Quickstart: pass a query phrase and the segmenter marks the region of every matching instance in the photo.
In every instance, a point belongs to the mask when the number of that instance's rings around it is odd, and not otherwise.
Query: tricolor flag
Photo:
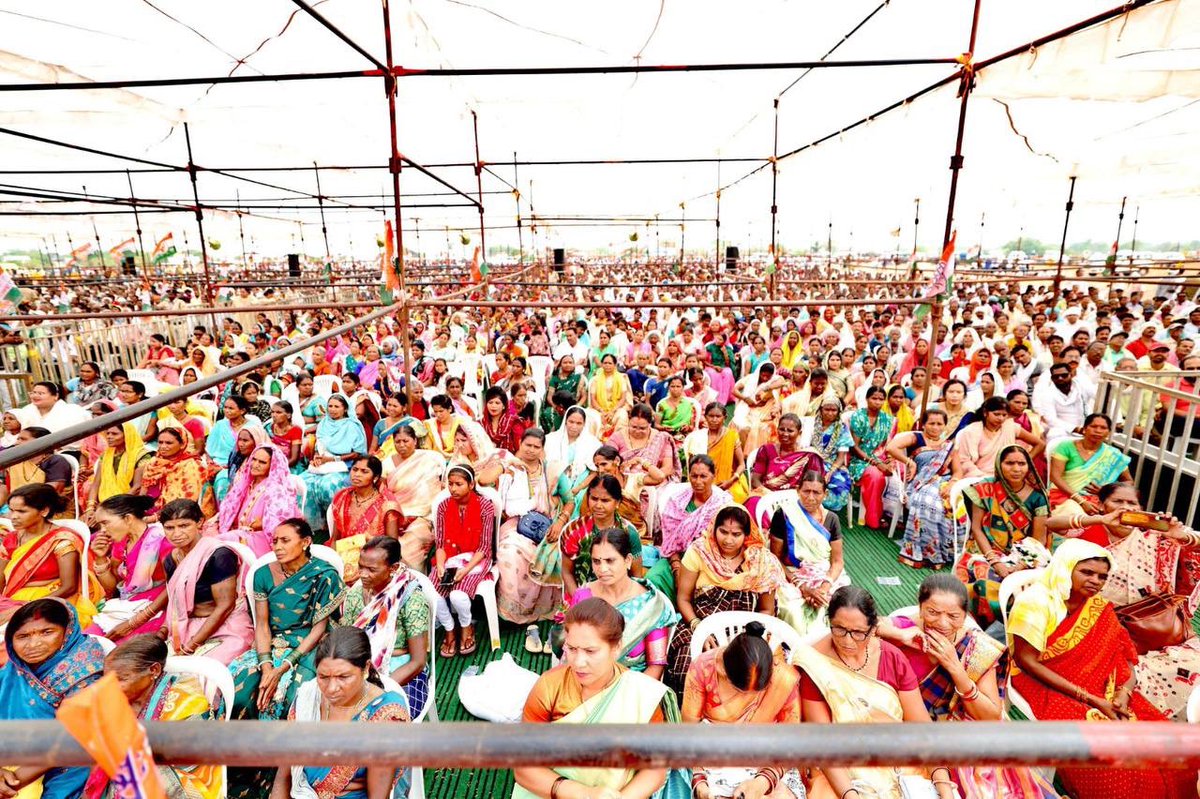
[[[22,291],[15,283],[12,277],[6,271],[0,270],[0,305],[7,311],[14,307],[21,301],[22,295]]]
[[[166,799],[146,735],[122,690],[115,675],[110,674],[61,702],[56,715],[59,721],[97,763],[99,770],[93,774],[84,790],[85,796],[99,796],[111,785],[113,795],[125,799]]]
[[[130,251],[135,243],[135,238],[129,238],[110,249],[109,254],[116,258],[120,257],[125,251]]]
[[[383,252],[381,256],[381,303],[387,305],[393,302],[393,293],[400,285],[395,254],[395,246],[394,231],[390,220],[385,220],[383,242]]]
[[[169,258],[175,255],[177,251],[173,243],[173,234],[170,232],[157,241],[151,257],[152,262],[157,266]]]
[[[67,263],[67,268],[77,263],[81,258],[85,258],[92,248],[92,244],[88,242],[72,250],[71,255]]]
[[[477,245],[474,249],[471,265],[471,277],[473,282],[477,283],[482,282],[483,278],[489,274],[490,269],[486,262],[481,262],[481,248]]]
[[[939,296],[945,294],[951,289],[955,262],[956,231],[951,233],[950,238],[945,247],[938,265],[924,294],[923,299],[930,301]],[[913,316],[917,319],[923,318],[929,312],[930,307],[927,303],[918,307]]]
[[[1116,264],[1119,241],[1114,241],[1111,248],[1108,256],[1106,259],[1106,268],[1111,270]]]

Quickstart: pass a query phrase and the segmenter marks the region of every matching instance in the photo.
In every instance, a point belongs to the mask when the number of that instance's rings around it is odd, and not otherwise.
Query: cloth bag
[[[500,659],[489,663],[480,674],[461,676],[458,687],[458,696],[464,708],[477,718],[496,723],[516,723],[522,720],[525,702],[538,678],[537,674],[518,665],[509,653],[505,653]]]

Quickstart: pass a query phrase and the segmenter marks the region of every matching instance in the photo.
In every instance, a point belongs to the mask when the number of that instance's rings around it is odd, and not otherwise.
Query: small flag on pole
[[[1110,250],[1109,254],[1106,259],[1106,268],[1110,270],[1114,268],[1116,263],[1118,250],[1118,242],[1114,241]]]
[[[381,259],[381,288],[380,295],[381,303],[385,305],[393,304],[393,292],[400,286],[395,255],[395,248],[394,231],[390,220],[385,220]]]
[[[157,266],[177,253],[173,243],[173,233],[169,232],[157,242],[152,253],[151,259],[153,264]]]
[[[72,250],[71,255],[67,263],[67,267],[74,265],[82,258],[86,258],[92,247],[92,243],[88,242]]]
[[[111,674],[62,701],[56,715],[59,721],[97,763],[106,780],[95,774],[83,791],[88,797],[101,795],[108,786],[94,783],[109,783],[114,788],[113,795],[125,799],[166,799],[145,731],[132,710],[115,676]]]
[[[945,294],[952,288],[955,259],[956,231],[951,233],[950,238],[945,247],[938,265],[923,295],[923,299],[930,301],[939,296]],[[924,304],[915,309],[914,318],[919,320],[929,313],[930,305]]]
[[[131,250],[135,242],[135,238],[129,238],[109,250],[109,254],[116,258],[121,256],[125,252]]]
[[[474,249],[471,265],[471,275],[473,282],[478,283],[482,282],[483,278],[487,276],[490,271],[489,267],[486,263],[481,261],[481,251],[478,244]]]

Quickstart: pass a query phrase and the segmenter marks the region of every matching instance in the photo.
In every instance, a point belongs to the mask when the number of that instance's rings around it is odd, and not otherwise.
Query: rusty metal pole
[[[524,258],[523,227],[522,222],[520,201],[521,197],[519,187],[520,187],[517,157],[517,153],[515,150],[513,154],[514,184],[513,194],[516,204],[516,225],[518,234],[519,246],[519,255],[518,266],[523,266]]]
[[[395,238],[396,263],[400,292],[400,319],[406,394],[411,404],[413,398],[412,385],[411,339],[409,317],[409,303],[401,221],[401,205],[400,182],[401,159],[398,147],[398,131],[396,115],[396,93],[397,87],[394,70],[390,7],[389,0],[381,0],[382,6],[385,43],[385,58],[387,69],[384,79],[387,97],[390,134],[390,147],[389,168],[392,178],[394,217],[393,233]]]
[[[194,210],[199,232],[202,261],[205,279],[206,297],[209,306],[214,306],[214,293],[207,253],[207,245],[204,233],[202,207],[198,196],[197,177],[197,171],[194,163],[189,126],[185,121],[184,126],[186,147],[188,156],[187,169],[190,179],[195,205]],[[220,335],[220,329],[215,312],[211,317],[214,339]],[[185,232],[185,253],[187,248]]]
[[[324,211],[323,196],[320,183],[320,172],[317,164],[314,160],[313,166],[316,184],[318,205],[320,213],[321,225],[325,249],[325,269],[328,270],[329,282],[329,293],[331,302],[336,299],[332,280],[333,269],[326,222]]]
[[[778,150],[779,115],[779,97],[775,97],[773,105],[774,111],[774,127],[773,146],[771,162],[772,172],[772,192],[770,212],[771,218],[770,254],[773,261],[773,268],[768,285],[768,299],[774,299],[779,273],[779,256],[777,246],[777,184],[778,170],[777,166]]]
[[[130,171],[127,169],[126,174],[130,192],[130,199],[133,210],[137,238],[139,251],[143,268],[143,273],[148,281],[149,278],[149,272],[143,244],[143,233],[140,223],[140,218],[132,184]]]
[[[477,181],[477,187],[481,260],[486,262],[488,256],[486,246],[486,235],[485,231],[482,180],[481,176],[483,164],[480,158],[478,120],[476,112],[472,110],[475,158],[475,174]]]
[[[1065,248],[1068,232],[1070,216],[1074,206],[1073,199],[1077,176],[1071,175],[1070,180],[1070,186],[1068,199],[1066,204],[1063,231],[1057,263],[1054,284],[1055,305],[1057,305],[1061,291],[1062,267],[1064,262]]]
[[[982,0],[975,0],[968,46],[961,69],[960,103],[955,150],[950,162],[951,178],[943,240],[943,254],[951,240],[953,228],[958,179],[964,161],[962,153],[969,98],[974,84],[974,52],[976,44]],[[927,409],[933,377],[933,367],[936,357],[942,315],[941,292],[934,299],[931,314],[931,336],[926,368],[927,385],[921,401],[921,419]],[[955,255],[950,252],[950,259]]]

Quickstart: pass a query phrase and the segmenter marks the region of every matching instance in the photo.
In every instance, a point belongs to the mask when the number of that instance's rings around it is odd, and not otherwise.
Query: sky
[[[779,153],[787,153],[828,135],[955,71],[947,64],[826,69],[568,76],[407,77],[400,81],[397,110],[400,152],[420,164],[465,164],[432,170],[459,191],[476,196],[472,110],[478,118],[488,245],[517,246],[515,186],[520,192],[524,247],[626,248],[633,232],[650,252],[678,247],[681,230],[689,250],[734,244],[755,251],[771,240],[771,168],[729,186],[772,154],[775,98],[779,97]],[[1194,240],[1200,167],[1195,152],[1200,0],[1162,0],[1142,12],[983,72],[969,103],[955,222],[961,249],[981,242],[987,251],[1018,235],[1058,241],[1070,176],[1078,177],[1069,239],[1113,240],[1122,196],[1129,198],[1123,243],[1139,210],[1139,241]],[[869,16],[829,59],[953,58],[966,50],[973,4],[962,0],[850,0],[834,3],[617,0],[604,3],[477,0],[399,0],[391,10],[396,63],[410,69],[786,62],[819,59]],[[189,123],[195,162],[206,168],[384,166],[389,152],[387,109],[380,77],[283,83],[8,93],[0,109],[3,128],[174,165],[188,161],[182,123]],[[361,70],[371,63],[288,1],[147,0],[9,0],[0,11],[0,84]],[[958,112],[957,85],[950,85],[869,123],[777,163],[778,240],[796,249],[833,236],[837,249],[907,250],[912,246],[915,199],[921,199],[919,247],[932,252],[941,246]],[[132,180],[135,196],[191,204],[192,188],[186,173],[122,172],[145,166],[4,135],[0,155],[0,191],[52,191],[128,197]],[[304,205],[303,209],[262,208],[240,219],[249,250],[269,254],[302,249],[316,258],[325,252],[313,173],[236,173],[260,183],[201,171],[196,186],[203,204]],[[35,216],[32,198],[0,193],[0,249],[47,246],[61,253],[98,233],[106,249],[134,234],[133,216],[114,206],[72,204],[72,210],[108,211],[90,216]],[[407,168],[403,174],[405,247],[463,258],[479,240],[477,208],[424,175]],[[391,205],[386,168],[323,171],[322,192],[348,198],[326,204],[329,247],[334,254],[373,258],[385,214],[363,205]],[[985,58],[1110,8],[1114,0],[983,0],[975,58]],[[324,0],[316,9],[364,49],[382,60],[384,49],[381,8],[363,0]],[[512,167],[514,154],[522,161],[671,158],[760,159],[750,163]],[[170,232],[195,247],[199,236],[191,213],[144,213],[141,222],[147,242]],[[219,258],[241,253],[237,215],[208,210],[206,236],[221,243]],[[108,174],[12,174],[17,170],[114,169]],[[721,242],[716,236],[717,186],[720,192]],[[588,226],[593,217],[621,217],[603,226]],[[535,236],[530,227],[531,207],[542,220]]]

